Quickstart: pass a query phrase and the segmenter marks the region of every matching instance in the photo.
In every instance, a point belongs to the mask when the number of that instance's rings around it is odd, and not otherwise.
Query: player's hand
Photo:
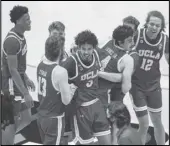
[[[34,107],[34,103],[33,99],[30,94],[28,94],[24,96],[26,106],[29,108],[30,108]]]
[[[26,82],[26,84],[29,90],[31,89],[31,91],[35,92],[35,85],[33,81],[29,79],[27,79]]]
[[[78,87],[73,84],[70,84],[71,95],[73,96],[77,88]]]

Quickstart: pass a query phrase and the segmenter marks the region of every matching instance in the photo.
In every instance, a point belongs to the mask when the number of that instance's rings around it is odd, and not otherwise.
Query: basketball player
[[[138,29],[140,22],[137,20],[138,19],[132,16],[127,16],[129,17],[125,17],[123,20],[123,25],[125,25],[129,26],[133,29],[134,33],[134,45],[132,45],[132,51],[131,49],[128,53],[134,60],[134,71],[136,67],[137,66],[139,61],[138,62],[139,58],[139,55],[137,51],[136,50],[136,46],[140,36],[139,37],[140,31],[139,27]]]
[[[73,55],[68,58],[64,66],[67,69],[70,81],[76,86],[77,86],[77,90],[75,91],[74,96],[72,101],[73,119],[73,132],[74,138],[73,142],[76,144],[93,144],[94,137],[97,137],[100,144],[104,144],[105,145],[110,144],[110,133],[109,124],[107,120],[106,114],[102,105],[102,104],[98,98],[98,91],[97,93],[98,85],[98,72],[100,68],[100,61],[97,53],[94,48],[96,48],[98,41],[94,33],[88,30],[86,30],[79,33],[75,38],[75,43],[79,48],[77,52]]]
[[[65,26],[62,22],[58,21],[55,21],[50,24],[48,29],[50,37],[52,35],[61,36],[64,40],[64,44],[65,42]],[[67,51],[66,53],[65,48],[64,46],[64,51],[63,55],[61,59],[63,61],[65,61],[68,56]]]
[[[131,86],[131,77],[133,72],[134,64],[132,57],[126,53],[126,52],[130,50],[132,45],[133,45],[133,31],[131,27],[123,25],[119,25],[113,32],[112,36],[114,40],[115,44],[111,47],[109,47],[105,48],[106,54],[102,53],[100,56],[104,58],[102,59],[101,57],[101,61],[103,70],[99,72],[99,77],[100,92],[103,92],[100,97],[101,101],[107,106],[107,104],[111,101],[109,100],[113,101],[117,100],[122,101],[125,94],[130,90]],[[107,94],[110,94],[108,93],[111,88],[115,91],[114,92],[111,97]],[[108,98],[110,97],[111,99]]]
[[[142,144],[139,133],[135,130],[136,129],[131,128],[130,123],[131,119],[130,114],[126,106],[120,101],[114,101],[109,104],[107,110],[107,116],[110,122],[112,135],[112,145],[140,145]]]
[[[139,54],[139,66],[137,66],[132,78],[132,88],[130,92],[133,100],[134,109],[138,118],[139,122],[139,132],[141,135],[142,144],[144,145],[146,141],[146,136],[149,125],[148,110],[150,115],[152,122],[154,126],[154,134],[156,141],[158,145],[165,145],[165,133],[164,128],[162,124],[161,118],[162,104],[162,95],[160,83],[161,74],[159,65],[161,57],[165,53],[168,62],[169,50],[169,40],[168,36],[163,33],[165,26],[165,19],[161,12],[157,11],[150,11],[146,19],[146,23],[144,29],[140,29],[140,36],[139,41],[136,48]]]
[[[30,31],[31,29],[31,22],[27,7],[21,6],[14,6],[10,13],[11,22],[15,24],[15,26],[10,30],[5,39],[3,44],[2,67],[2,89],[4,94],[8,94],[13,95],[15,96],[14,103],[14,109],[16,118],[17,130],[18,131],[20,130],[29,124],[30,124],[31,120],[31,110],[30,110],[33,106],[33,100],[29,93],[28,88],[30,88],[34,91],[35,91],[35,87],[34,83],[30,80],[26,74],[26,63],[27,47],[26,40],[24,36],[25,31]],[[13,144],[12,140],[11,139],[11,144]]]
[[[138,19],[133,16],[128,16],[124,18],[123,21],[123,25],[125,25],[129,26],[133,29],[134,35],[134,45],[135,45],[139,38],[139,33],[140,29],[138,29],[140,22],[137,20]]]
[[[38,108],[38,119],[37,121],[41,138],[43,144],[46,145],[59,145],[61,141],[61,137],[62,137],[64,133],[64,129],[65,119],[64,120],[65,112],[65,105],[69,104],[71,100],[71,95],[70,88],[68,82],[68,75],[67,70],[60,66],[59,62],[63,52],[64,42],[63,44],[63,40],[60,36],[50,35],[46,41],[45,46],[45,57],[39,64],[37,68],[38,91],[38,97],[40,104]]]
[[[11,132],[13,133],[15,133],[14,116],[14,107],[13,105],[14,95],[12,95],[6,94],[8,95],[1,94],[1,125],[2,139],[2,143],[0,144],[5,145],[6,145],[10,144],[10,140],[13,139],[14,139],[14,134],[12,136]]]

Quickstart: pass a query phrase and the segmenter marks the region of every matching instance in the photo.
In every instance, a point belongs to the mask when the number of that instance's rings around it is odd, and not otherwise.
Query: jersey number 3
[[[44,97],[46,96],[46,79],[41,77],[38,77],[38,94]]]
[[[153,64],[153,60],[149,59],[147,59],[143,58],[142,64],[140,68],[146,70],[144,71],[149,71],[151,68]]]

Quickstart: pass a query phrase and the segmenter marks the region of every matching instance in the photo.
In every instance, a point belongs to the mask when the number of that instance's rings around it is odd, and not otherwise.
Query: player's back
[[[38,108],[38,112],[40,116],[50,117],[55,116],[57,116],[63,114],[65,107],[63,103],[62,104],[61,95],[59,88],[54,85],[54,80],[58,80],[56,79],[54,79],[53,76],[54,69],[60,70],[64,69],[62,67],[58,65],[54,62],[50,62],[46,60],[42,60],[38,66],[37,71],[38,89],[38,98],[40,102],[40,106]],[[58,78],[60,78],[59,76]]]
[[[122,59],[127,55],[126,51],[121,48],[120,47],[115,45],[113,40],[111,40],[101,49],[104,49],[106,53],[105,52],[105,56],[103,55],[99,55],[102,56],[101,61],[102,69],[103,67],[105,72],[114,73],[120,73],[121,71],[119,65]],[[107,88],[109,89],[115,85],[120,87],[121,83],[114,83],[106,80],[102,78],[99,78],[99,84],[100,88]],[[102,54],[104,54],[103,52]]]
[[[129,127],[128,126],[128,130],[127,128],[124,133],[119,136],[121,137],[118,137],[118,144],[121,145],[142,145],[141,139],[139,133],[136,129]]]
[[[146,29],[142,29],[141,28],[139,41],[136,49],[139,55],[139,64],[136,69],[133,75],[132,79],[132,83],[136,84],[137,86],[141,87],[142,90],[152,90],[158,86],[160,86],[159,84],[161,75],[160,71],[159,62],[163,54],[167,37],[166,36],[166,35],[162,33],[161,32],[160,37],[156,44],[152,44],[149,42],[148,42],[146,34]]]

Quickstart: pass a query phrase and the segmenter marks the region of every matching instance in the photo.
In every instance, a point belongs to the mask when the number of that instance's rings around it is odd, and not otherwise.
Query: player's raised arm
[[[131,84],[131,78],[133,73],[134,67],[134,62],[132,57],[128,55],[125,56],[127,57],[124,57],[120,63],[120,66],[123,66],[122,79],[122,92],[125,94],[130,90],[132,85]]]

